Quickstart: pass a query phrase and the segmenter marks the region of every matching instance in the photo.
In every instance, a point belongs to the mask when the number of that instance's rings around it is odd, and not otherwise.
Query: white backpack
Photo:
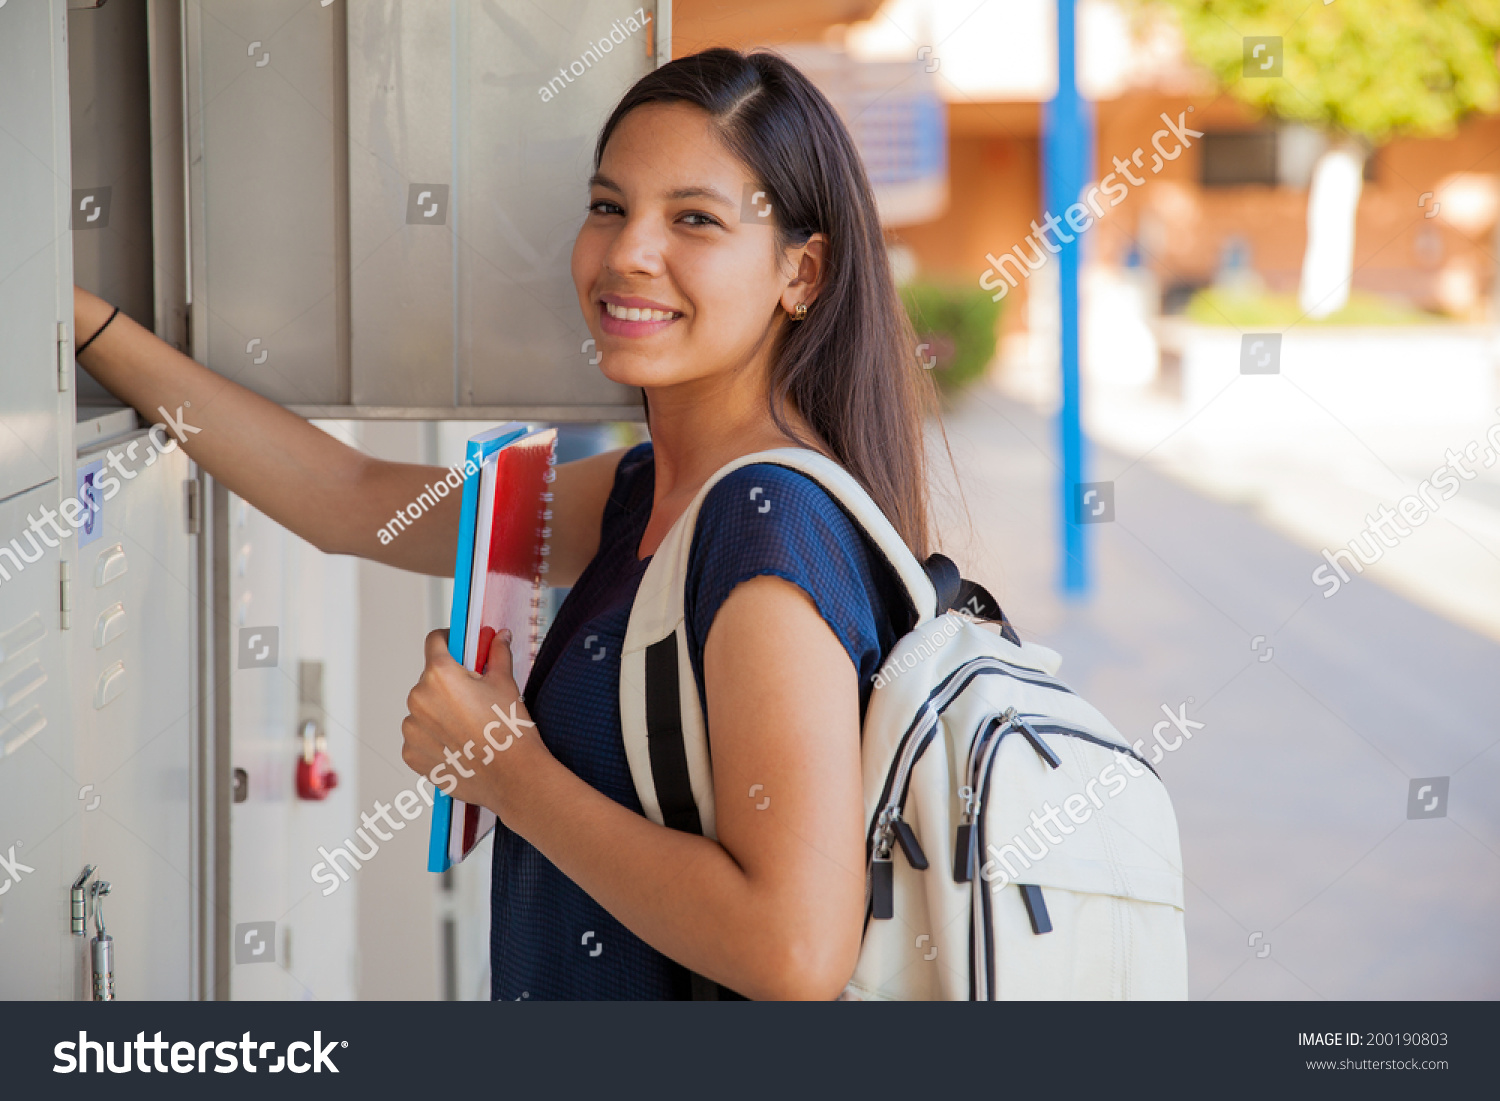
[[[684,585],[697,512],[714,483],[741,465],[771,463],[803,472],[833,496],[879,546],[907,588],[920,624],[896,644],[875,681],[863,725],[862,750],[866,822],[867,902],[863,947],[844,999],[929,1000],[1186,998],[1187,990],[1181,861],[1175,817],[1163,783],[1102,715],[1057,679],[1058,654],[1015,637],[987,591],[959,578],[951,562],[935,554],[925,570],[863,489],[839,465],[811,450],[785,448],[743,456],[716,472],[673,526],[648,565],[632,608],[622,655],[620,690],[622,731],[632,777],[646,816],[658,823],[715,837],[714,793],[705,720],[689,655],[684,616]],[[700,977],[694,975],[694,997],[730,996]],[[951,609],[1001,623],[1003,635]]]

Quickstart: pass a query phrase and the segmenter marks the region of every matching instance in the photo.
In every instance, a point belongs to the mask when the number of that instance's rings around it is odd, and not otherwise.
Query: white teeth
[[[673,311],[663,311],[650,309],[632,308],[626,308],[605,302],[606,309],[610,316],[620,319],[631,321],[653,321],[666,320],[677,316]]]

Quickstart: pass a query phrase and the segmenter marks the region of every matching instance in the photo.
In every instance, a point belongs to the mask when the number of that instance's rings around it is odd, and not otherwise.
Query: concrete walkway
[[[1090,480],[1115,481],[1116,521],[1092,526],[1097,588],[1089,602],[1068,603],[1056,593],[1056,469],[1052,424],[1035,411],[984,385],[945,419],[968,510],[967,524],[954,500],[939,503],[944,550],[995,592],[1022,634],[1063,653],[1062,674],[1130,738],[1149,737],[1165,705],[1207,725],[1160,765],[1177,810],[1184,852],[1192,998],[1440,999],[1500,997],[1500,718],[1500,644],[1412,602],[1366,574],[1328,598],[1308,579],[1321,555],[1271,528],[1251,506],[1214,499],[1146,462],[1096,448]],[[1409,818],[1438,797],[1429,817]]]

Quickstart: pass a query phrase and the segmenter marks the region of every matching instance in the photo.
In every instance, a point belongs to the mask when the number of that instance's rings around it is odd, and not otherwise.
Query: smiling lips
[[[680,312],[656,307],[601,301],[600,326],[606,334],[634,337],[642,337],[661,331],[682,315]]]

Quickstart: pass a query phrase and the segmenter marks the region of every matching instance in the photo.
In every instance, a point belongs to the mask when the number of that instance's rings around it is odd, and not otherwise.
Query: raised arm
[[[377,460],[339,441],[285,408],[203,367],[121,313],[78,360],[109,391],[135,408],[150,423],[184,424],[182,445],[191,458],[235,493],[296,534],[327,553],[356,555],[419,573],[451,577],[458,528],[459,496],[451,493],[383,546],[378,532],[425,489],[448,473],[441,467]],[[555,484],[549,580],[556,585],[569,585],[596,551],[603,506],[620,456],[617,452],[559,466]],[[91,293],[75,288],[75,335],[85,341],[109,318],[112,307]]]

